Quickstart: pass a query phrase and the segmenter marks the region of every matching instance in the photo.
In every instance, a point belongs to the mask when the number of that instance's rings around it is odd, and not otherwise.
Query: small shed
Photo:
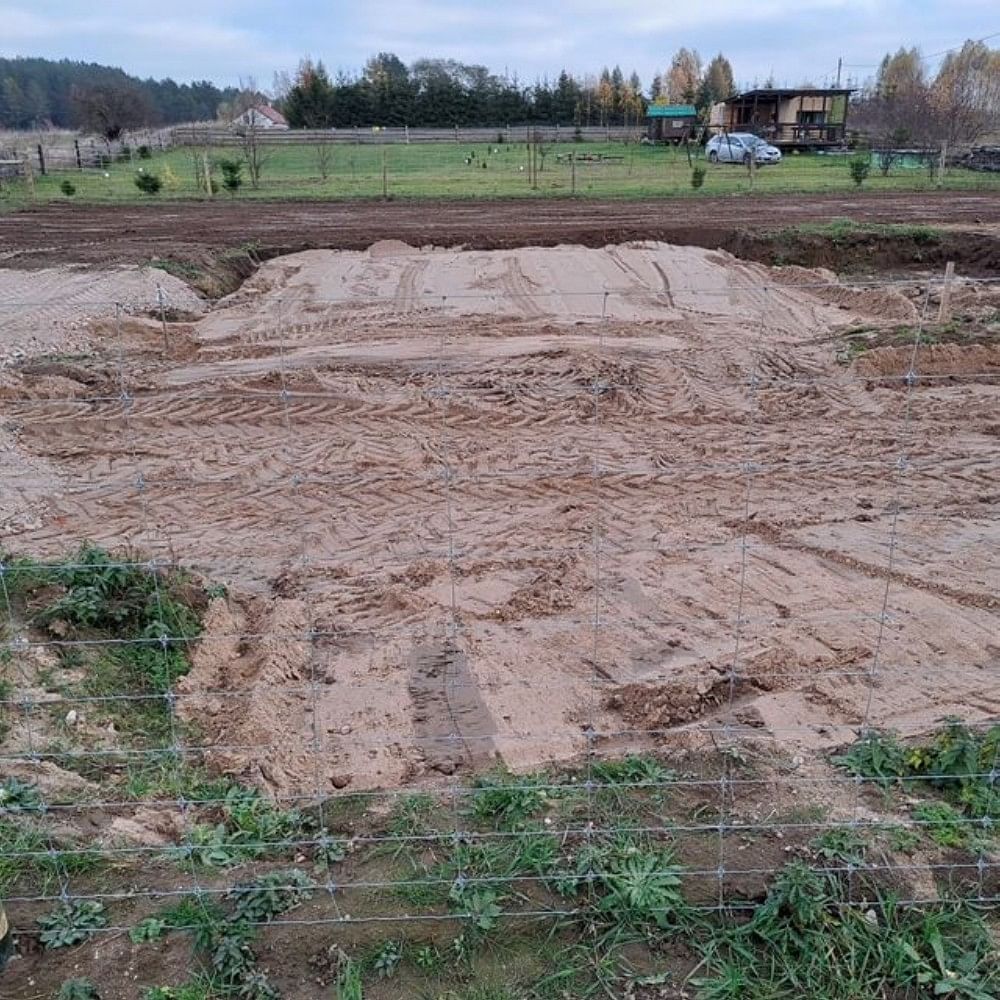
[[[694,136],[698,124],[698,116],[695,106],[688,104],[659,104],[655,103],[648,106],[646,117],[648,139],[653,142],[680,143]]]

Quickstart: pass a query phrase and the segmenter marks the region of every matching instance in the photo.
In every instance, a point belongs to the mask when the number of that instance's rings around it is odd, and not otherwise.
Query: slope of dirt
[[[359,252],[313,251],[274,260],[196,323],[171,325],[169,353],[154,353],[144,329],[126,329],[119,359],[99,324],[87,328],[121,382],[114,392],[86,385],[86,369],[10,369],[4,384],[4,547],[52,554],[83,537],[185,563],[230,586],[230,600],[216,604],[177,705],[218,767],[284,794],[386,786],[482,765],[496,754],[516,768],[579,755],[592,744],[635,747],[692,738],[723,722],[752,727],[794,747],[843,744],[862,723],[918,730],[951,713],[973,720],[998,713],[997,379],[956,357],[918,350],[915,385],[876,357],[848,368],[835,360],[835,335],[846,328],[894,324],[917,314],[914,301],[897,289],[850,289],[825,271],[769,270],[718,252],[653,243],[508,251],[417,251],[396,241]]]
[[[949,224],[982,227],[1000,222],[1000,192],[928,191],[841,195],[830,194],[673,198],[640,201],[565,199],[478,201],[310,202],[224,201],[102,206],[54,204],[0,216],[0,264],[11,268],[71,264],[140,263],[156,257],[198,263],[207,253],[252,244],[266,257],[311,248],[364,249],[377,240],[399,239],[413,245],[462,246],[485,249],[577,243],[595,247],[637,239],[655,239],[714,248],[721,246],[774,263],[831,264],[831,259],[778,257],[781,248],[769,244],[759,248],[744,232],[849,218],[860,222]],[[992,247],[992,265],[976,247],[976,237],[950,242],[954,259],[977,264],[967,273],[980,273],[997,263],[996,238],[981,237]]]

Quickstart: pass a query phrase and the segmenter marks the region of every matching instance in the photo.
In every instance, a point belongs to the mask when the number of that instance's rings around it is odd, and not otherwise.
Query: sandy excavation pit
[[[843,744],[860,723],[917,730],[953,713],[974,721],[1000,711],[997,349],[921,346],[913,386],[906,385],[910,348],[882,348],[845,365],[836,360],[836,334],[851,325],[916,322],[919,304],[899,290],[846,288],[825,272],[746,265],[723,253],[660,244],[464,252],[379,243],[366,252],[312,251],[274,260],[200,319],[170,325],[171,355],[161,355],[159,327],[138,302],[119,326],[81,299],[70,305],[91,353],[10,366],[2,372],[2,545],[11,551],[56,554],[86,538],[192,566],[231,591],[216,602],[178,702],[220,767],[286,794],[390,786],[505,761],[517,769],[581,754],[590,728],[599,747],[619,749],[679,740],[725,718],[798,748]],[[51,314],[36,307],[37,343],[58,350]]]

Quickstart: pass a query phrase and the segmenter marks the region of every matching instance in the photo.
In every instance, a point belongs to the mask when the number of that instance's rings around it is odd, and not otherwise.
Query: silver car
[[[728,133],[713,136],[706,145],[706,154],[711,163],[725,162],[748,163],[752,157],[760,164],[771,164],[780,162],[782,155],[780,150],[751,133]]]

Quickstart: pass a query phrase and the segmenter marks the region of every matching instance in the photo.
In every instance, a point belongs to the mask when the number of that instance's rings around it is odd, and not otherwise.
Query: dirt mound
[[[921,344],[915,356],[912,346],[894,347],[880,347],[866,352],[854,362],[855,370],[865,376],[903,379],[909,372],[912,364],[918,376],[954,376],[967,382],[971,376],[982,375],[993,377],[1000,371],[1000,345],[976,344],[965,346],[954,344]]]
[[[3,372],[3,542],[6,549],[46,555],[84,537],[117,549],[125,544],[228,585],[230,598],[215,603],[177,705],[214,766],[277,793],[311,796],[427,780],[502,759],[515,769],[573,757],[592,746],[654,741],[665,726],[708,727],[733,697],[739,714],[778,739],[825,747],[866,722],[905,729],[928,724],[929,709],[984,713],[996,700],[995,516],[996,384],[992,346],[922,345],[917,370],[949,373],[909,397],[899,390],[903,354],[871,350],[848,366],[837,361],[838,334],[846,326],[875,327],[913,308],[893,293],[852,290],[824,271],[770,270],[717,251],[636,242],[618,246],[460,252],[389,245],[372,253],[313,251],[272,261],[199,321],[170,324],[170,350],[155,349],[142,322],[125,332],[122,357],[26,361]],[[91,317],[80,331],[101,341],[102,320]],[[728,675],[739,641],[735,685]]]
[[[620,714],[628,724],[637,728],[659,730],[698,719],[731,706],[737,710],[756,694],[768,693],[801,687],[805,676],[819,679],[830,671],[842,672],[870,658],[871,649],[854,646],[833,654],[815,657],[803,664],[792,648],[771,648],[752,654],[734,670],[726,665],[704,663],[678,670],[668,683],[655,685],[637,684],[625,685],[607,697],[607,706]]]

